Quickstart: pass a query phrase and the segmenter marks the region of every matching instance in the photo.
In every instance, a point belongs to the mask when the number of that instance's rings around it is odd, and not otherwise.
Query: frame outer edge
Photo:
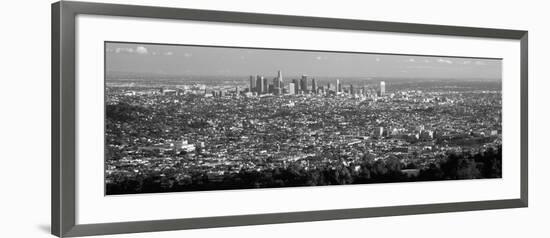
[[[517,208],[522,206],[522,201],[519,199],[510,199],[508,200],[500,200],[434,204],[418,205],[408,205],[393,207],[382,207],[312,211],[269,214],[239,215],[235,216],[212,217],[177,219],[144,221],[92,224],[78,225],[66,235],[72,237],[81,236],[134,233],[166,231],[239,226],[274,224],[297,222],[307,222],[331,220],[368,218],[376,217],[413,215],[437,213],[473,211],[480,210]]]
[[[51,234],[58,236],[60,236],[60,171],[59,166],[60,162],[59,155],[60,142],[59,140],[60,124],[59,109],[60,99],[59,95],[60,59],[60,3],[56,2],[51,5],[51,111],[51,190]]]
[[[71,2],[59,1],[59,16],[60,20],[59,29],[59,80],[59,153],[59,183],[60,189],[59,194],[60,198],[59,211],[60,215],[59,222],[59,237],[65,237],[72,230],[76,227],[76,145],[75,141],[76,137],[76,97],[75,84],[76,59],[75,54],[76,32],[75,23],[78,6]]]
[[[159,231],[236,226],[285,223],[404,215],[527,207],[528,203],[528,146],[527,142],[528,128],[528,51],[527,31],[464,27],[342,19],[230,12],[113,4],[61,1],[52,5],[52,123],[52,233],[60,237],[65,237]],[[190,20],[307,27],[427,34],[498,38],[520,40],[521,70],[521,197],[517,199],[465,202],[387,207],[361,208],[268,214],[257,214],[233,216],[192,218],[165,220],[143,221],[76,225],[76,174],[75,167],[76,159],[75,134],[76,130],[75,59],[75,23],[77,14],[89,14],[109,16],[122,16]]]
[[[307,27],[331,29],[388,32],[397,33],[428,34],[432,34],[454,36],[477,37],[502,38],[507,39],[519,39],[525,31],[502,29],[457,26],[394,22],[376,21],[353,19],[325,18],[321,17],[255,13],[197,9],[193,9],[136,5],[110,4],[100,3],[63,1],[64,5],[69,5],[73,7],[83,14],[89,14],[111,16],[116,16],[186,20],[232,23],[285,26],[296,27]]]
[[[528,132],[529,128],[528,123],[528,109],[529,105],[528,103],[529,99],[528,94],[528,67],[528,31],[525,31],[521,37],[520,42],[521,84],[521,144],[521,166],[520,170],[521,182],[520,181],[521,186],[520,190],[521,198],[524,207],[528,207],[528,196],[529,198],[528,189],[529,184],[528,181],[528,153],[529,148],[528,139],[529,141]]]

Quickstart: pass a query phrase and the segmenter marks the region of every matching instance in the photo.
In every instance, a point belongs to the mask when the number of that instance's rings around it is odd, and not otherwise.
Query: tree
[[[444,178],[444,172],[436,165],[432,163],[428,166],[428,168],[420,170],[418,177],[419,180],[427,181],[432,180],[440,180]]]

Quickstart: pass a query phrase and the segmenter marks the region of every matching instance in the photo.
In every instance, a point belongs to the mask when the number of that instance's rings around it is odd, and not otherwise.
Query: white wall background
[[[277,0],[264,1],[244,0],[200,0],[195,1],[173,0],[111,0],[104,2],[122,3],[236,11],[376,20],[529,30],[530,59],[530,159],[530,204],[530,208],[376,218],[270,225],[119,235],[113,237],[289,237],[301,236],[316,237],[364,236],[379,237],[519,237],[525,235],[529,237],[547,237],[548,212],[550,212],[550,177],[544,173],[550,165],[548,153],[545,149],[545,137],[550,134],[547,90],[550,86],[550,71],[546,70],[550,51],[550,28],[547,23],[550,19],[545,1],[480,1],[470,0],[456,1],[418,0],[353,1]],[[7,1],[3,4],[1,17],[0,58],[2,63],[0,78],[0,105],[2,110],[0,115],[0,142],[1,156],[0,237],[49,237],[50,217],[50,1],[38,0]]]

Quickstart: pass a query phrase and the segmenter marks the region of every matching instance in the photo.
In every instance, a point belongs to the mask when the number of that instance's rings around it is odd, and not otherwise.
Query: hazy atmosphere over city
[[[105,185],[107,195],[308,186],[345,185],[367,186],[374,183],[407,182],[502,178],[502,59],[432,56],[379,54],[360,52],[336,52],[246,48],[105,42]]]

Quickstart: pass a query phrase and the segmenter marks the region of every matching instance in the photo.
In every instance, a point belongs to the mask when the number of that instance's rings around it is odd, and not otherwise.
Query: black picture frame
[[[51,137],[52,141],[51,160],[51,180],[52,184],[51,199],[51,234],[62,237],[158,231],[265,224],[390,216],[495,209],[528,207],[528,31],[420,24],[356,20],[233,12],[143,6],[61,1],[52,4],[51,62],[52,66],[51,77]],[[520,198],[516,199],[415,205],[296,212],[177,219],[91,224],[76,224],[75,184],[75,110],[75,19],[78,14],[169,19],[288,26],[404,33],[475,37],[518,40],[520,44],[521,76],[521,159]]]

